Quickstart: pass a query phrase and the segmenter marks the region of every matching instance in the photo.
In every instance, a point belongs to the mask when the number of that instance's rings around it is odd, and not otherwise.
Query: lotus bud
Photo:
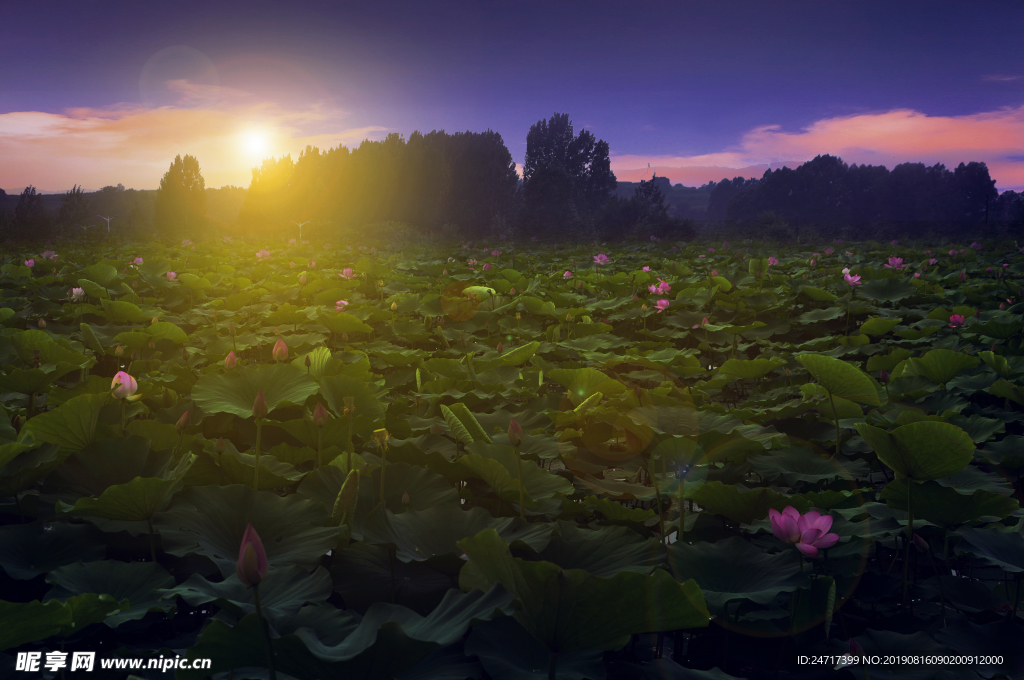
[[[408,510],[411,503],[411,499],[408,491],[404,491],[402,497],[401,501],[404,507]]]
[[[915,532],[913,535],[913,542],[918,551],[924,553],[929,551],[929,545],[925,539]]]
[[[517,321],[521,320],[521,314],[520,312],[516,312],[516,316],[515,317]]]
[[[132,283],[132,287],[133,289],[137,289],[138,287],[138,281],[136,278]]]
[[[249,523],[241,541],[236,571],[239,578],[247,586],[255,586],[266,577],[268,570],[268,564],[266,552],[261,540],[253,526]]]
[[[272,354],[273,358],[278,362],[286,360],[288,356],[288,348],[283,338],[279,338],[273,347]]]
[[[266,396],[264,392],[261,389],[256,396],[253,407],[253,414],[255,418],[262,419],[266,417],[268,413],[268,404]]]
[[[345,417],[353,417],[355,410],[355,397],[348,396],[343,398],[344,408],[344,413]]]
[[[342,335],[342,340],[347,343],[349,340],[349,335],[348,337],[347,333],[343,332]]]
[[[307,354],[304,360],[304,364],[307,369],[311,367],[311,360],[309,355]]]
[[[280,335],[280,333],[279,328],[275,327],[273,330],[274,334],[276,335]]]
[[[46,328],[46,322],[44,318],[39,318],[38,323],[39,328]]]
[[[513,446],[518,448],[521,445],[523,436],[523,429],[514,417],[510,422],[507,433],[510,442]]]
[[[124,399],[133,395],[137,392],[138,388],[137,381],[130,375],[126,372],[120,370],[114,377],[111,384],[112,395],[116,398],[120,399]]]
[[[497,351],[500,355],[503,351],[503,343],[499,341],[496,348]]]
[[[350,519],[354,514],[358,500],[359,482],[360,473],[357,469],[353,469],[348,474],[340,489],[333,508],[332,515],[332,520],[340,525]]]
[[[396,301],[393,301],[390,306],[391,311],[393,311],[393,312],[397,310],[398,306]]]
[[[154,341],[150,341],[148,344],[149,349],[155,349],[156,346]]]
[[[1001,302],[999,305],[999,309],[1001,310],[1005,310],[1006,308],[1006,304]]]
[[[511,296],[516,294],[516,291],[514,287],[512,287],[511,289],[510,287],[509,295]]]
[[[884,369],[880,371],[879,378],[879,382],[883,384],[887,384],[890,380],[889,374]]]
[[[175,430],[179,435],[183,434],[185,430],[190,423],[190,410],[185,410],[175,425]]]
[[[313,412],[313,416],[312,416],[314,425],[321,428],[329,421],[329,414],[328,412],[322,403],[318,402]]]
[[[223,453],[226,447],[224,438],[220,437],[214,445],[214,449],[218,454]]]
[[[114,356],[119,357],[123,356],[124,352],[123,348],[119,345],[115,347]]]
[[[234,351],[229,352],[224,361],[225,366],[227,370],[232,370],[236,367],[237,363],[237,358]]]
[[[304,275],[300,275],[299,280],[302,285],[305,285],[307,281],[307,277],[303,274]]]
[[[154,324],[158,322],[158,317],[154,316],[151,320],[151,323]]]
[[[648,307],[645,302],[641,307],[642,311],[646,312],[648,309]]]

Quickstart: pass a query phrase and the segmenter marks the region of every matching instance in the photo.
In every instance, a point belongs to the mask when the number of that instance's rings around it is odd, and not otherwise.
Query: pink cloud
[[[737,145],[721,152],[694,156],[641,156],[619,155],[612,157],[612,170],[623,179],[635,176],[647,178],[653,170],[673,181],[691,185],[740,176],[760,176],[769,165],[793,167],[820,154],[838,155],[847,163],[883,165],[889,168],[904,162],[944,163],[951,168],[961,162],[980,161],[986,163],[1000,190],[1024,188],[1024,163],[1019,160],[1024,153],[1024,110],[1023,106],[961,116],[931,116],[908,109],[823,119],[797,132],[786,132],[776,125],[761,126],[745,134]]]
[[[76,183],[92,189],[119,182],[136,189],[154,189],[176,154],[196,155],[209,188],[230,184],[248,187],[252,168],[258,166],[264,156],[295,155],[309,144],[323,149],[340,144],[353,145],[387,130],[380,126],[345,127],[342,123],[347,113],[322,103],[285,108],[271,101],[260,101],[246,91],[172,80],[166,86],[180,95],[179,105],[152,108],[124,103],[104,108],[74,108],[61,113],[21,111],[0,114],[0,187],[20,187],[30,183],[44,190],[64,190]],[[266,141],[265,152],[248,151],[245,136],[259,133]]]

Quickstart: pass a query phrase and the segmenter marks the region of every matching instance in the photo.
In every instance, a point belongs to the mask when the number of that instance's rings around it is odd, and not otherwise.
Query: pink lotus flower
[[[56,253],[51,250],[45,250],[40,256],[45,259],[56,260]]]
[[[644,266],[641,271],[648,272],[650,271],[650,267],[648,266]]]
[[[354,279],[355,275],[352,268],[345,268],[342,272],[337,275],[345,279]]]
[[[563,279],[568,279],[572,277],[572,272],[568,270],[567,269],[563,275]]]
[[[288,244],[289,245],[294,246],[296,243],[296,239],[292,238],[293,239],[289,239]]]
[[[138,388],[137,382],[129,373],[120,370],[114,377],[111,384],[112,395],[116,398],[123,399],[133,395],[137,392]]]
[[[286,360],[288,356],[288,348],[283,338],[279,338],[273,347],[272,354],[274,360],[278,362]]]
[[[237,363],[237,358],[234,351],[229,352],[224,361],[225,366],[227,370],[232,370],[236,367]]]
[[[168,271],[166,274],[167,279],[170,281],[174,281],[178,278],[176,272],[172,271]]]
[[[780,261],[776,258],[772,256],[771,255],[768,259],[768,264],[769,266],[778,265]]]
[[[85,295],[84,289],[79,287],[73,287],[69,292],[69,296],[74,300],[78,300],[82,299]]]
[[[816,259],[811,258],[809,265],[812,267],[816,266]]]
[[[829,247],[824,250],[825,254],[830,255],[834,253],[834,248]]]
[[[294,268],[295,266],[295,262],[291,260],[289,264],[290,268]]]
[[[236,572],[239,578],[247,587],[256,585],[265,578],[268,572],[268,562],[265,549],[259,536],[250,522],[242,538],[236,568]]]
[[[649,284],[648,289],[650,293],[657,293],[658,291],[658,286],[654,285],[650,285]]]
[[[952,328],[962,328],[965,324],[965,316],[957,314],[950,315],[950,317],[948,326]]]
[[[914,278],[919,278],[921,277],[921,273],[919,272],[914,274]]]
[[[787,506],[782,513],[774,509],[769,509],[769,517],[774,535],[779,539],[787,543],[794,544],[800,552],[809,557],[817,557],[820,549],[827,549],[839,541],[839,534],[828,533],[834,519],[829,515],[821,515],[816,509],[802,515],[793,506]]]
[[[899,241],[897,240],[892,240],[890,244],[895,246],[899,244]]]
[[[722,246],[723,249],[728,249],[729,247],[729,242],[727,241],[723,241]]]
[[[656,302],[655,306],[657,307],[657,313],[660,313],[668,308],[670,304],[670,301],[666,299],[661,299]]]
[[[225,244],[229,243],[233,240],[232,237],[228,236],[224,236],[223,238],[222,236],[222,240]]]
[[[305,274],[301,274],[299,278],[300,284],[305,285],[307,281],[307,278]]]
[[[980,250],[984,247],[981,244],[975,241],[970,246],[970,248],[978,250]]]
[[[311,269],[315,269],[317,264],[315,260],[311,260],[309,264],[309,266]]]
[[[267,249],[263,249],[259,251],[256,254],[257,259],[263,259],[268,258],[270,257],[270,253]]]
[[[144,262],[143,258],[139,257],[135,257],[137,258],[134,258],[133,263],[136,265],[142,265]]]
[[[491,264],[489,263],[484,263],[483,267],[481,268],[485,271],[487,271],[491,269]]]
[[[957,253],[957,250],[955,249],[951,249],[948,254],[955,257]]]
[[[706,255],[705,254],[701,254],[697,257],[702,258],[706,258]]]
[[[609,258],[604,254],[602,253],[597,255],[593,258],[595,265],[603,265],[609,263]]]
[[[712,270],[712,276],[718,276],[718,274],[717,270]]]
[[[657,287],[657,292],[663,294],[668,293],[671,289],[669,283],[659,278],[659,283]]]
[[[34,267],[35,263],[34,259],[29,259],[24,261],[24,266],[31,268]]]
[[[936,258],[930,258],[928,262],[929,265],[934,265],[938,263],[938,259]]]
[[[844,278],[845,282],[852,287],[858,285],[862,285],[861,280],[860,282],[861,276],[859,275],[852,275],[848,273],[844,273]]]
[[[498,250],[495,249],[490,252],[491,256],[494,257],[499,257],[502,253],[502,251]]]
[[[336,303],[336,312],[343,312],[346,306],[349,304],[348,301],[342,300],[337,300]]]
[[[182,242],[182,246],[185,247],[191,246],[193,244],[191,240],[185,238]]]
[[[474,266],[476,265],[478,261],[475,259],[471,259],[467,261],[467,265],[470,266]]]
[[[903,264],[903,259],[894,256],[889,258],[888,263],[883,265],[885,268],[896,269],[902,269],[907,267],[908,265]]]
[[[965,282],[966,280],[966,275],[965,271],[961,271],[959,277],[961,282]]]

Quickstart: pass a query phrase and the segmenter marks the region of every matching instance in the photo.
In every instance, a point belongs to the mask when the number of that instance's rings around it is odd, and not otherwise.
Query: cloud
[[[91,189],[119,183],[138,189],[155,189],[175,156],[189,154],[198,158],[207,186],[249,185],[252,168],[260,164],[264,155],[296,154],[308,145],[326,148],[341,144],[354,145],[366,138],[376,138],[387,129],[376,125],[345,127],[346,112],[321,102],[295,107],[283,107],[240,90],[179,80],[167,82],[167,88],[179,94],[177,105],[155,107],[121,104],[103,108],[75,108],[59,113],[28,111],[0,113],[0,187],[21,187],[30,183],[44,190],[63,190],[77,183]],[[257,130],[268,142],[268,153],[256,155],[246,150],[245,135]]]
[[[889,168],[904,162],[942,163],[951,168],[962,162],[978,161],[986,163],[1000,190],[1024,188],[1024,163],[1019,160],[1024,151],[1024,110],[1024,106],[961,116],[933,116],[907,109],[822,119],[797,132],[787,132],[777,125],[765,125],[751,130],[733,147],[717,153],[689,156],[652,156],[618,155],[612,157],[612,170],[621,178],[651,176],[647,166],[673,181],[694,185],[736,176],[759,176],[769,167],[794,167],[821,154],[839,155],[847,163],[883,165]]]
[[[1024,78],[1024,76],[1018,75],[1004,75],[994,74],[992,75],[986,75],[982,77],[982,81],[995,82],[1004,82],[1015,81]]]

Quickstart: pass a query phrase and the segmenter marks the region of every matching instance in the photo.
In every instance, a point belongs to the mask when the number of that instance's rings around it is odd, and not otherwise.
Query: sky
[[[403,2],[121,1],[7,0],[0,24],[0,187],[12,194],[30,184],[44,191],[64,191],[76,183],[90,190],[117,183],[136,189],[154,189],[176,155],[196,155],[208,187],[248,186],[253,168],[266,156],[296,155],[308,145],[324,148],[429,130],[499,132],[521,169],[529,126],[559,111],[610,144],[612,169],[620,181],[637,181],[654,173],[690,187],[737,176],[761,176],[768,167],[795,166],[820,154],[836,154],[848,163],[869,164],[986,162],[999,190],[1024,190],[1024,3],[997,1],[886,0],[605,2],[497,0]]]

